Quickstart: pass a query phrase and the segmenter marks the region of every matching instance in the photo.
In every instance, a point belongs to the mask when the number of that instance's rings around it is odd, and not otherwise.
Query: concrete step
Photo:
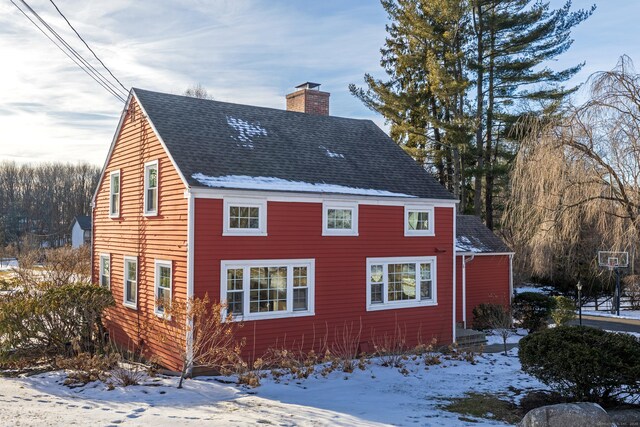
[[[487,343],[486,335],[482,332],[470,329],[456,328],[456,342],[459,348],[476,347],[483,344]]]

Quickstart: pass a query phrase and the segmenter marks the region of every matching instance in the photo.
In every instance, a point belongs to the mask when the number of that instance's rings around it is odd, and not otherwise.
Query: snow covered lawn
[[[581,314],[590,316],[607,317],[612,318],[625,319],[640,320],[640,310],[627,310],[621,309],[619,316],[608,311],[603,311],[587,310],[583,309]]]
[[[150,384],[109,390],[102,382],[94,382],[74,390],[62,385],[64,374],[58,371],[25,378],[0,378],[0,425],[114,425],[118,424],[167,426],[188,425],[244,425],[267,424],[286,426],[308,425],[357,426],[386,424],[420,426],[460,426],[470,424],[458,418],[462,416],[439,408],[453,397],[464,397],[466,392],[497,393],[516,402],[527,390],[545,388],[540,382],[522,372],[515,348],[507,357],[500,354],[485,354],[478,357],[477,365],[462,361],[449,360],[437,365],[427,367],[421,359],[407,361],[408,375],[403,375],[398,369],[379,366],[375,362],[350,374],[334,371],[325,378],[319,375],[303,380],[288,380],[284,376],[279,383],[269,378],[262,380],[262,386],[252,389],[219,382],[213,377],[202,377],[186,381],[184,390],[177,390],[175,378],[160,377],[148,380]],[[474,425],[505,425],[495,420],[479,419]]]

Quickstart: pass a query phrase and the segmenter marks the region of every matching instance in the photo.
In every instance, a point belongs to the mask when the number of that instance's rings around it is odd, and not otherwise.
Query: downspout
[[[475,255],[471,255],[469,259],[463,254],[462,261],[462,273],[463,277],[462,278],[462,311],[463,325],[466,330],[467,327],[466,301],[466,264],[474,259]]]
[[[512,253],[513,254],[509,254],[509,304],[511,307],[511,304],[513,296],[513,258],[514,254]]]
[[[456,342],[456,290],[457,286],[456,277],[456,232],[457,228],[456,221],[456,207],[452,207],[453,223],[453,236],[452,240],[453,244],[452,252],[453,260],[453,271],[452,278],[453,276],[452,303],[452,342]]]
[[[185,193],[188,203],[187,230],[187,281],[186,292],[187,302],[189,305],[194,297],[194,247],[195,225],[195,199],[191,189],[187,189]],[[189,316],[186,320],[186,351],[188,363],[187,372],[188,376],[192,376],[193,362],[193,319]]]

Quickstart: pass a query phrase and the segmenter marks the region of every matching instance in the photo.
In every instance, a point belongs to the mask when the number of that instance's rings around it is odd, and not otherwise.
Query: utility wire
[[[115,91],[119,91],[126,96],[127,94],[126,88],[123,93],[119,88],[112,83],[100,72],[81,55],[42,18],[25,0],[20,0],[21,3],[48,29],[70,52],[87,67],[89,68],[90,72]]]
[[[60,15],[66,22],[68,25],[74,32],[96,59],[122,88],[128,93],[128,90],[103,62],[97,55],[84,39],[72,25],[66,17],[61,11],[53,0],[50,0],[51,4],[53,5]]]
[[[31,23],[46,37],[60,50],[90,77],[94,80],[112,95],[122,102],[126,102],[126,100],[122,98],[122,96],[115,92],[110,88],[106,86],[86,69],[86,68],[75,59],[66,51],[50,36],[23,10],[12,0],[9,0]]]

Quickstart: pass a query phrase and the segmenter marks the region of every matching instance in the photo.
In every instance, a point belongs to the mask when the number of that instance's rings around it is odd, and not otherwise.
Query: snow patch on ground
[[[18,262],[16,258],[0,258],[0,271],[10,270],[18,267]]]
[[[546,286],[524,285],[526,286],[521,286],[514,288],[514,292],[517,294],[528,292],[531,292],[545,294],[549,295],[553,290],[553,288]]]
[[[605,331],[613,333],[626,334],[631,335],[639,339],[640,339],[640,334],[639,332],[621,331],[617,331],[607,330]]]
[[[514,344],[519,342],[523,338],[527,335],[527,331],[524,329],[518,328],[514,334],[508,337],[507,344]],[[499,344],[503,344],[503,340],[497,331],[489,331],[486,337],[487,341],[487,345]]]
[[[293,181],[272,177],[255,177],[243,175],[231,175],[214,177],[205,175],[201,173],[193,173],[192,178],[204,185],[209,187],[260,190],[305,192],[322,193],[344,194],[374,196],[395,197],[416,197],[411,195],[400,193],[396,193],[383,190],[357,188],[332,184],[316,183],[310,183],[299,181]]]
[[[451,397],[462,397],[468,392],[499,392],[516,401],[529,390],[547,388],[536,380],[521,371],[516,348],[506,356],[499,354],[481,354],[475,365],[463,361],[445,360],[441,365],[425,366],[423,359],[406,361],[407,376],[395,368],[383,367],[375,362],[350,374],[334,371],[325,378],[319,375],[301,381],[283,377],[279,382],[269,378],[262,380],[263,386],[253,389],[218,382],[212,377],[201,377],[186,381],[184,390],[176,390],[177,379],[165,377],[150,380],[153,385],[135,386],[109,391],[103,383],[95,382],[79,388],[69,389],[61,384],[65,377],[60,371],[24,378],[0,378],[0,424],[11,425],[20,419],[20,425],[120,424],[169,426],[184,425],[248,425],[265,424],[294,426],[370,426],[379,425],[460,426],[469,424],[458,419],[461,415],[439,409]],[[479,419],[475,426],[505,425],[497,421]],[[525,391],[518,396],[514,395],[509,386]]]
[[[640,320],[640,310],[621,310],[621,314],[617,315],[610,312],[604,311],[587,310],[583,308],[582,310],[582,314],[585,315],[602,317],[623,319]]]
[[[231,136],[234,140],[238,141],[240,146],[247,148],[254,148],[254,142],[253,138],[260,136],[267,136],[267,130],[257,122],[253,123],[237,118],[230,116],[226,116],[227,124],[237,132],[237,134]]]

